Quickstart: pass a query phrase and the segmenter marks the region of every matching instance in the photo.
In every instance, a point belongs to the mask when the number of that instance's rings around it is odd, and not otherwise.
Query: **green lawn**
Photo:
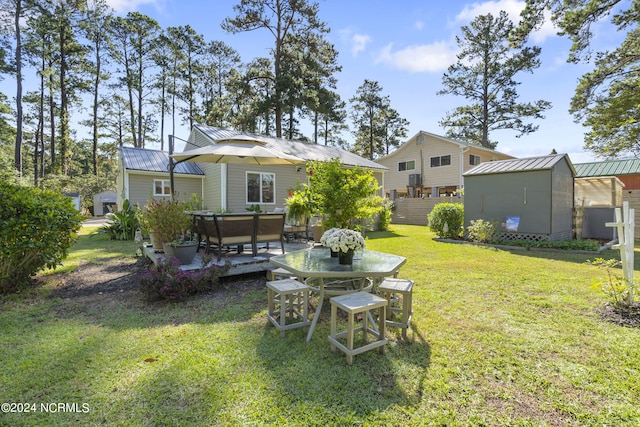
[[[228,301],[216,297],[215,293],[176,304],[148,303],[136,297],[127,303],[103,308],[51,298],[47,285],[31,293],[0,299],[0,402],[43,403],[77,403],[79,412],[46,412],[0,414],[0,425],[128,425],[132,426],[289,425],[462,425],[594,425],[640,425],[640,330],[618,326],[601,320],[597,311],[607,300],[589,286],[605,272],[584,262],[594,255],[498,250],[487,247],[436,242],[426,227],[393,225],[391,232],[369,234],[367,247],[408,257],[400,276],[415,280],[413,328],[409,333],[410,342],[403,342],[398,330],[390,330],[386,356],[374,350],[357,356],[349,367],[342,354],[328,349],[329,321],[321,319],[310,344],[302,330],[289,331],[284,339],[266,320],[266,290],[252,291]],[[72,261],[106,256],[119,245],[113,243],[89,244],[85,235],[73,250]]]

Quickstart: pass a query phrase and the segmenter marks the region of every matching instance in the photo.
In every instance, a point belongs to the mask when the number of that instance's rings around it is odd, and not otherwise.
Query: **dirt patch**
[[[94,306],[98,304],[106,307],[114,303],[129,303],[143,300],[142,294],[139,290],[141,274],[153,264],[145,256],[136,258],[114,258],[102,260],[94,260],[90,263],[82,264],[70,273],[63,273],[37,277],[37,281],[49,283],[52,289],[51,297],[80,302]],[[257,289],[265,289],[265,273],[255,273],[246,275],[223,277],[215,290],[189,298],[208,300],[229,299],[240,298],[249,291]]]
[[[622,326],[640,328],[640,303],[636,302],[633,305],[627,308],[622,308],[615,306],[612,304],[605,304],[599,311],[600,316],[607,321]]]

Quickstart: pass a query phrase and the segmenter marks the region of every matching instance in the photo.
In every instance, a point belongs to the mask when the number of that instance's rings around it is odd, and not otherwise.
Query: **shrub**
[[[487,243],[492,242],[496,238],[498,222],[496,221],[488,221],[480,219],[476,220],[470,220],[470,226],[467,227],[467,231],[468,237],[472,242]]]
[[[586,262],[605,269],[606,273],[606,279],[592,283],[592,288],[601,292],[607,296],[614,307],[621,310],[627,310],[631,307],[627,303],[630,289],[629,284],[625,281],[623,277],[618,274],[613,273],[614,270],[618,270],[621,265],[620,261],[613,259],[606,260],[602,258],[597,258]]]
[[[144,207],[143,214],[144,222],[150,231],[155,232],[155,241],[163,243],[167,243],[185,238],[190,234],[192,223],[192,218],[184,212],[190,210],[192,204],[187,201],[178,201],[177,196],[173,199],[151,200]]]
[[[230,263],[228,262],[221,266],[211,263],[212,257],[203,255],[202,261],[207,267],[200,270],[184,270],[180,268],[180,261],[175,258],[162,261],[157,264],[152,266],[143,273],[140,279],[140,288],[142,293],[150,300],[159,300],[180,301],[191,295],[212,289],[216,286],[219,280],[220,276],[224,275],[230,269]]]
[[[0,183],[0,242],[0,293],[12,292],[30,284],[30,277],[45,268],[55,268],[67,255],[69,249],[76,239],[76,233],[80,229],[82,218],[75,208],[71,199],[59,193],[4,183]]]
[[[464,218],[464,208],[463,204],[457,203],[437,203],[428,216],[428,222],[429,228],[441,238],[460,238],[464,230],[463,228]]]
[[[125,199],[121,210],[110,215],[110,222],[99,229],[100,232],[108,235],[111,240],[134,240],[136,230],[140,227],[138,209],[136,206],[131,206],[129,201]]]

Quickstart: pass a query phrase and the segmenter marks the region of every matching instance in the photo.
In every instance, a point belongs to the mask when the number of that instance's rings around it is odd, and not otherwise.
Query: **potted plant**
[[[338,252],[339,264],[352,264],[353,260],[354,251],[364,249],[365,245],[365,240],[361,233],[354,230],[338,228],[333,228],[326,231],[322,236],[320,241],[322,245],[330,248],[334,252]]]
[[[191,241],[192,218],[184,212],[188,210],[190,205],[188,203],[176,200],[166,200],[152,200],[144,207],[144,219],[150,232],[153,232],[154,242],[158,247],[162,247],[168,259],[173,256],[181,260],[182,264],[190,264],[197,251],[198,242]],[[186,252],[185,256],[181,252]]]
[[[289,222],[293,225],[298,225],[305,224],[311,213],[311,201],[309,195],[308,189],[302,188],[294,191],[292,195],[285,199],[285,203],[287,207],[287,215]]]

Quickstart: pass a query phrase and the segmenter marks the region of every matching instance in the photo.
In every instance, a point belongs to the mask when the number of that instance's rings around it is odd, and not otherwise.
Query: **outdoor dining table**
[[[323,247],[314,247],[276,256],[270,258],[270,262],[276,266],[283,268],[295,274],[298,278],[315,279],[317,286],[311,288],[318,294],[319,302],[305,341],[310,341],[317,322],[319,318],[325,296],[332,296],[344,293],[356,292],[364,288],[365,281],[392,276],[396,276],[399,270],[406,261],[405,257],[392,254],[368,250],[357,251],[352,265],[344,265],[339,263],[337,257],[331,257],[329,248]],[[330,278],[361,279],[361,289],[338,291],[325,289],[325,281]]]

